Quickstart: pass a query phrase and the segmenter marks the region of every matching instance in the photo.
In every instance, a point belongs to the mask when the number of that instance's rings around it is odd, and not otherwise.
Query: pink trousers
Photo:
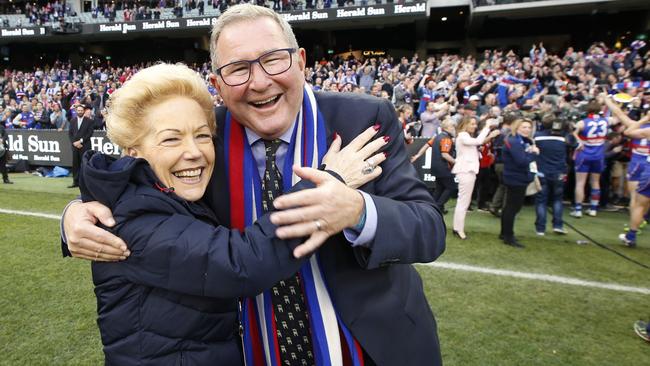
[[[476,177],[476,173],[457,173],[456,177],[458,181],[458,198],[457,200],[453,218],[453,229],[458,232],[464,232],[465,218],[469,205],[470,205]]]

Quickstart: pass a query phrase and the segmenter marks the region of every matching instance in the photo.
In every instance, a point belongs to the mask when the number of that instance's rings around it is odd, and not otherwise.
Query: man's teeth
[[[180,178],[185,177],[195,177],[200,175],[202,171],[203,170],[199,168],[199,169],[190,170],[186,170],[173,173],[175,176]]]
[[[274,96],[265,100],[253,102],[252,103],[256,105],[261,105],[269,103],[275,100],[279,96]]]

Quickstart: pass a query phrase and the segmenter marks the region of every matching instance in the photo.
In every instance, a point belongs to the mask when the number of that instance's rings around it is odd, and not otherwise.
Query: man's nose
[[[252,89],[263,89],[269,86],[271,79],[269,75],[263,70],[262,66],[258,63],[251,64],[250,74],[251,72],[250,79],[250,84],[249,84]]]

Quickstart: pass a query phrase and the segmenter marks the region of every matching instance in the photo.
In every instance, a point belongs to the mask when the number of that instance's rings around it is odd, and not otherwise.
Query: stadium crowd
[[[634,201],[635,190],[641,177],[648,153],[647,140],[628,138],[624,130],[631,124],[614,115],[604,95],[621,93],[627,99],[621,112],[633,122],[647,115],[650,108],[650,54],[643,41],[635,41],[629,47],[611,48],[598,42],[583,52],[570,47],[561,53],[550,54],[541,43],[532,46],[527,54],[518,54],[511,50],[485,50],[477,56],[445,54],[421,58],[417,55],[395,59],[387,55],[358,59],[351,55],[319,60],[305,70],[306,79],[316,91],[364,93],[391,100],[397,110],[406,143],[412,143],[416,137],[428,138],[427,142],[413,160],[433,146],[431,174],[440,178],[434,193],[441,207],[460,188],[453,231],[463,239],[468,237],[464,230],[465,210],[472,210],[472,199],[476,199],[476,208],[502,217],[502,238],[507,245],[523,247],[512,231],[515,217],[527,194],[536,192],[537,218],[535,230],[539,236],[546,232],[546,204],[553,207],[552,231],[558,234],[566,233],[562,220],[562,200],[574,201],[572,215],[579,217],[583,215],[582,200],[587,197],[586,215],[595,216],[600,209],[615,210]],[[53,65],[24,71],[5,69],[0,80],[2,91],[0,114],[4,127],[67,130],[80,105],[86,106],[86,117],[93,119],[96,129],[103,129],[103,116],[110,95],[135,73],[151,63],[122,67],[108,65],[77,67],[65,62],[57,62]],[[217,106],[222,100],[209,82],[210,66],[205,63],[191,66],[203,76]],[[620,238],[626,245],[634,246],[638,223]]]
[[[181,18],[185,16],[202,16],[206,14],[206,7],[211,7],[221,13],[231,6],[242,3],[254,3],[258,5],[267,7],[279,12],[308,9],[318,9],[375,4],[383,4],[383,0],[278,0],[144,0],[108,1],[104,0],[99,2],[88,11],[93,21],[113,22],[117,20],[130,21],[160,19],[164,9],[170,9],[174,16]],[[25,19],[19,19],[18,24],[10,24],[10,20],[6,17],[2,17],[2,26],[6,28],[12,26],[36,26],[60,24],[67,22],[69,17],[76,23],[84,23],[82,18],[77,19],[80,9],[75,9],[64,0],[56,0],[52,2],[11,2],[7,4],[0,4],[0,15],[24,15]],[[399,0],[395,3],[402,4],[409,1]],[[393,2],[393,0],[386,0],[386,2]]]

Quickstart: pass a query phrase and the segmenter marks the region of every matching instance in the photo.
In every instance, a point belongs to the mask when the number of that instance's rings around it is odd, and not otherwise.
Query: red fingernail
[[[387,158],[389,156],[389,152],[385,152],[387,151],[383,152],[384,156]]]
[[[337,132],[334,132],[334,135],[333,140],[336,140],[339,136]]]
[[[384,136],[383,138],[385,142],[389,142],[391,138],[389,137],[391,136]]]
[[[373,124],[373,129],[376,131],[378,131],[380,128],[381,127],[380,124],[375,124],[374,126]]]

